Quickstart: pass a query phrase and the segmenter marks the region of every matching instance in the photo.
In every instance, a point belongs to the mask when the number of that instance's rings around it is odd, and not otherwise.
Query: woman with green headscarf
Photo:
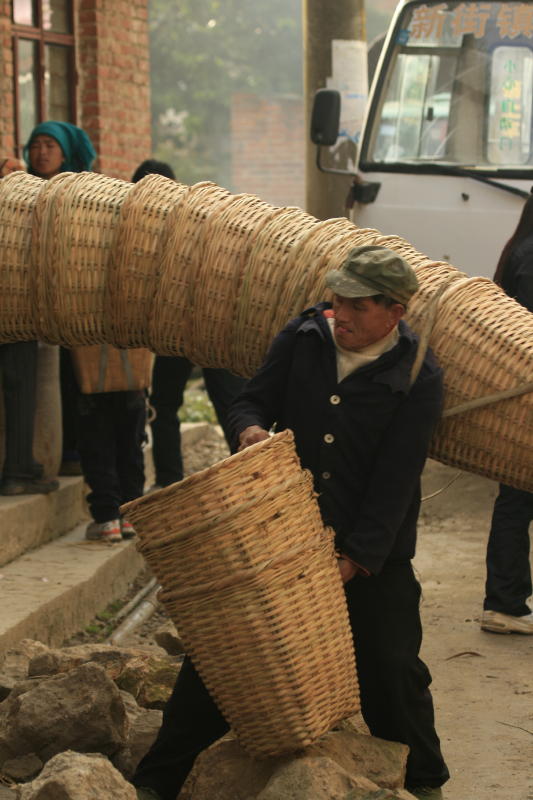
[[[6,427],[6,456],[0,487],[0,494],[9,495],[36,493],[47,493],[58,488],[58,480],[43,478],[43,467],[34,461],[32,445],[35,409],[37,359],[37,341],[9,343],[0,347],[0,368],[4,375],[4,400],[10,422]],[[97,154],[88,136],[81,128],[68,122],[56,121],[47,121],[35,126],[23,150],[29,173],[47,180],[62,172],[77,172],[90,171]],[[79,392],[73,369],[69,350],[60,347],[60,383],[61,387],[63,448],[61,474],[81,474],[77,447],[77,399]]]
[[[78,126],[68,122],[50,120],[38,124],[32,131],[23,151],[29,173],[47,180],[62,172],[79,172],[90,171],[97,154],[88,135]],[[60,347],[60,375],[62,408],[63,450],[60,474],[67,475],[82,474],[77,449],[77,398],[79,390],[74,373],[69,350]]]
[[[96,153],[88,136],[82,129],[68,122],[56,121],[47,121],[35,126],[24,148],[24,157],[29,166],[29,173],[48,180],[61,172],[77,172],[90,171],[96,157]]]

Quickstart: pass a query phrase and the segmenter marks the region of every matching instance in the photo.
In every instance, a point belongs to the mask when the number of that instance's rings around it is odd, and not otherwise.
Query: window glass
[[[34,4],[33,0],[13,0],[13,19],[15,23],[23,25],[29,25],[33,26],[36,24]]]
[[[363,160],[385,163],[404,163],[439,161],[472,168],[517,168],[532,161],[531,138],[533,92],[533,3],[423,2],[406,7],[389,49],[387,72],[371,114],[362,148]]]
[[[69,79],[69,50],[65,47],[48,44],[45,48],[45,73],[44,77],[45,87],[46,116],[50,119],[65,121],[69,121],[71,117],[70,96],[68,83]]]
[[[24,40],[18,40],[18,84],[20,139],[22,144],[26,142],[33,128],[37,123],[37,83],[36,79],[37,57],[37,47],[35,42]]]
[[[514,163],[527,163],[530,156],[530,146],[532,111],[533,69],[533,54],[528,48],[502,46],[495,49],[492,61],[488,147],[488,157],[492,164],[504,164],[510,161]]]
[[[65,0],[42,0],[43,25],[44,29],[59,33],[71,33],[69,9],[69,3]]]

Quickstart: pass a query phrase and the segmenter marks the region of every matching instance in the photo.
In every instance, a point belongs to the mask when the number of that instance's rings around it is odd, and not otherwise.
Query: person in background
[[[77,172],[90,171],[96,157],[96,153],[88,135],[76,125],[61,121],[46,121],[36,126],[32,131],[23,152],[29,167],[29,173],[47,180],[62,172]],[[60,475],[80,475],[81,471],[77,449],[77,399],[79,391],[72,364],[70,353],[68,349],[60,347],[60,380],[62,411],[62,463],[60,469]]]
[[[533,635],[533,614],[527,602],[532,593],[529,526],[533,518],[533,493],[501,484],[494,505],[486,557],[486,581],[481,628],[486,631],[505,634],[515,633]],[[533,195],[526,201],[516,229],[502,251],[493,280],[509,295],[533,313]]]
[[[6,423],[6,454],[0,486],[0,494],[10,496],[41,493],[46,494],[57,489],[59,485],[57,480],[43,478],[43,467],[33,459],[33,440],[36,403],[36,385],[38,346],[37,341],[7,343],[0,347],[0,368],[2,373]],[[47,180],[67,168],[76,171],[90,167],[95,154],[86,134],[75,126],[57,122],[46,122],[34,128],[24,149],[24,155],[30,173]],[[2,176],[25,166],[18,159],[6,159],[1,168]]]
[[[183,464],[181,450],[181,436],[178,412],[183,403],[185,389],[194,367],[193,363],[183,356],[156,356],[153,369],[152,384],[149,403],[153,410],[154,416],[151,422],[152,440],[152,453],[155,471],[155,483],[152,489],[158,489],[183,479]],[[230,404],[245,384],[245,379],[237,376],[224,369],[210,368],[202,368],[203,376],[208,395],[214,407],[217,417],[229,446],[230,440],[227,424],[227,415]],[[160,174],[175,181],[175,175],[169,164],[152,159],[148,159],[140,164],[132,176],[132,182],[136,182],[149,174]]]
[[[356,650],[362,714],[373,736],[409,745],[405,784],[417,797],[435,800],[442,797],[441,786],[449,777],[435,729],[429,670],[419,657],[422,637],[419,603],[421,589],[412,568],[421,498],[420,479],[432,434],[443,408],[442,372],[430,351],[425,353],[421,368],[413,383],[411,374],[418,350],[418,339],[401,318],[418,285],[414,270],[395,252],[383,247],[365,246],[353,249],[342,264],[326,276],[326,284],[334,293],[333,303],[319,303],[290,322],[274,340],[262,367],[245,387],[230,409],[229,426],[241,450],[268,437],[271,428],[292,430],[302,466],[312,472],[323,521],[335,530],[339,569],[344,585]],[[148,754],[141,760],[132,781],[142,799],[174,800],[199,753],[227,732],[229,727],[187,655],[163,714],[162,727]]]

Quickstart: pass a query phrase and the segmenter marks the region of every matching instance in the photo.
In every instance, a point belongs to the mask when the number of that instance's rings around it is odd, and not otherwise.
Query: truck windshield
[[[407,4],[396,25],[384,63],[384,71],[377,82],[361,152],[361,168],[372,169],[429,165],[433,162],[446,163],[482,171],[517,174],[533,164],[532,132],[533,64],[533,2],[428,2]]]

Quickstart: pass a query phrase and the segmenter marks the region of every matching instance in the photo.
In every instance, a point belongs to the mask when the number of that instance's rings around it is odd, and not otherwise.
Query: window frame
[[[33,42],[37,44],[36,107],[38,124],[46,119],[45,60],[45,49],[47,45],[58,45],[67,48],[67,60],[69,71],[72,77],[67,86],[71,116],[70,122],[77,122],[77,89],[78,77],[76,67],[75,38],[75,23],[74,4],[73,0],[67,0],[67,11],[70,29],[71,33],[58,33],[45,29],[43,23],[43,0],[32,0],[36,25],[26,25],[14,22],[14,4],[12,3],[11,33],[12,37],[14,105],[14,122],[15,144],[17,154],[21,156],[24,143],[21,139],[20,119],[19,66],[18,62],[19,42],[23,40]]]

